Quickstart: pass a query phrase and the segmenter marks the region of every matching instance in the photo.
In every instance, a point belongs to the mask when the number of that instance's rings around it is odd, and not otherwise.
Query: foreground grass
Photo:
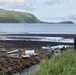
[[[57,56],[52,57],[50,60],[46,59],[45,61],[40,64],[40,70],[35,72],[30,73],[29,75],[76,75],[76,51],[73,49],[68,49],[68,50]]]

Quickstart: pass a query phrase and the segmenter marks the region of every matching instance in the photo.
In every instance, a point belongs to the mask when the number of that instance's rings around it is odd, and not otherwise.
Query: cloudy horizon
[[[11,10],[20,11],[27,12],[33,14],[39,19],[46,22],[57,22],[64,21],[68,20],[73,21],[76,23],[76,9],[75,11],[76,7],[75,1],[76,2],[75,0],[0,0],[0,8],[3,9]]]

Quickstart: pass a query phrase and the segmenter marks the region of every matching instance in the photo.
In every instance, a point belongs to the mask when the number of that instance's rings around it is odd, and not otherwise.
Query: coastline
[[[62,42],[54,42],[40,41],[33,41],[19,40],[0,40],[0,46],[7,48],[30,48],[28,47],[33,48],[41,48],[43,46],[48,46],[61,45],[74,45],[74,43],[70,43]]]
[[[0,46],[3,48],[5,48],[5,50],[10,50],[10,48],[14,48],[17,49],[22,48],[20,49],[26,48],[24,49],[29,48],[37,50],[35,51],[40,53],[39,54],[38,56],[33,56],[27,59],[17,59],[9,58],[5,57],[7,58],[3,57],[1,59],[1,64],[0,65],[4,64],[3,65],[4,65],[3,68],[3,70],[1,65],[1,68],[2,70],[0,70],[1,72],[0,71],[1,75],[5,74],[6,75],[12,75],[14,73],[21,72],[21,71],[30,67],[36,64],[39,64],[42,59],[51,58],[52,55],[54,55],[54,52],[50,52],[47,50],[42,50],[41,47],[44,46],[48,46],[63,45],[74,45],[74,43],[59,42],[53,41],[55,42],[47,41],[36,41],[38,40],[33,41],[32,39],[32,42],[29,38],[28,40],[23,39],[25,40],[20,39],[22,40],[0,40]],[[10,65],[8,68],[8,64]],[[7,64],[5,63],[6,62],[7,62]],[[5,61],[4,63],[3,61],[4,61]]]
[[[37,50],[36,48],[35,50],[39,51],[38,52],[40,53],[38,55],[34,56],[32,56],[26,59],[18,58],[2,57],[0,57],[0,75],[12,75],[12,74],[20,72],[24,70],[25,69],[29,68],[34,65],[39,64],[42,60],[42,63],[44,59],[48,59],[52,57],[54,54],[55,56],[56,49],[55,51],[53,50],[49,51],[45,50],[41,50],[42,51],[43,52],[39,52],[40,51],[39,49]],[[64,48],[64,47],[60,49],[60,53],[62,53],[62,52],[67,50],[69,48]],[[9,67],[8,68],[8,66],[9,66]]]

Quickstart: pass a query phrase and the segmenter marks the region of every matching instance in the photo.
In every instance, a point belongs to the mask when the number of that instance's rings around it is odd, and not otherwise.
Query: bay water
[[[59,33],[63,34],[61,33],[68,34],[70,33],[71,34],[76,34],[76,24],[54,24],[40,23],[0,23],[0,33]],[[53,40],[58,42],[58,40],[63,41],[64,42],[68,40],[70,42],[74,42],[74,39],[69,39],[71,40],[60,38],[61,37],[57,38],[57,36],[54,40],[54,37],[53,37],[49,39],[48,38],[50,37],[45,37],[45,39],[43,38],[39,39],[45,41],[46,40],[47,41],[51,41],[49,40],[53,41]],[[35,37],[38,38],[40,37]],[[56,39],[57,39],[57,40],[56,41]]]
[[[37,32],[41,33],[39,32],[46,33],[51,33],[49,32],[54,33],[52,32],[57,33],[76,33],[76,24],[53,24],[39,23],[0,23],[0,32],[14,33],[28,33],[33,32]]]

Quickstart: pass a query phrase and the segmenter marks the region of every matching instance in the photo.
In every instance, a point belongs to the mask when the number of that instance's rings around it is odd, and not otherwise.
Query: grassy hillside
[[[32,14],[23,12],[11,11],[0,9],[0,23],[38,23],[42,21],[39,20],[33,15]]]
[[[55,56],[49,60],[48,59],[46,60],[42,63],[41,63],[40,67],[41,67],[39,71],[35,72],[34,72],[31,74],[28,75],[76,75],[76,50],[72,49],[68,49],[67,51],[62,53],[61,55]]]
[[[58,23],[62,24],[74,24],[74,22],[72,21],[63,21]]]

